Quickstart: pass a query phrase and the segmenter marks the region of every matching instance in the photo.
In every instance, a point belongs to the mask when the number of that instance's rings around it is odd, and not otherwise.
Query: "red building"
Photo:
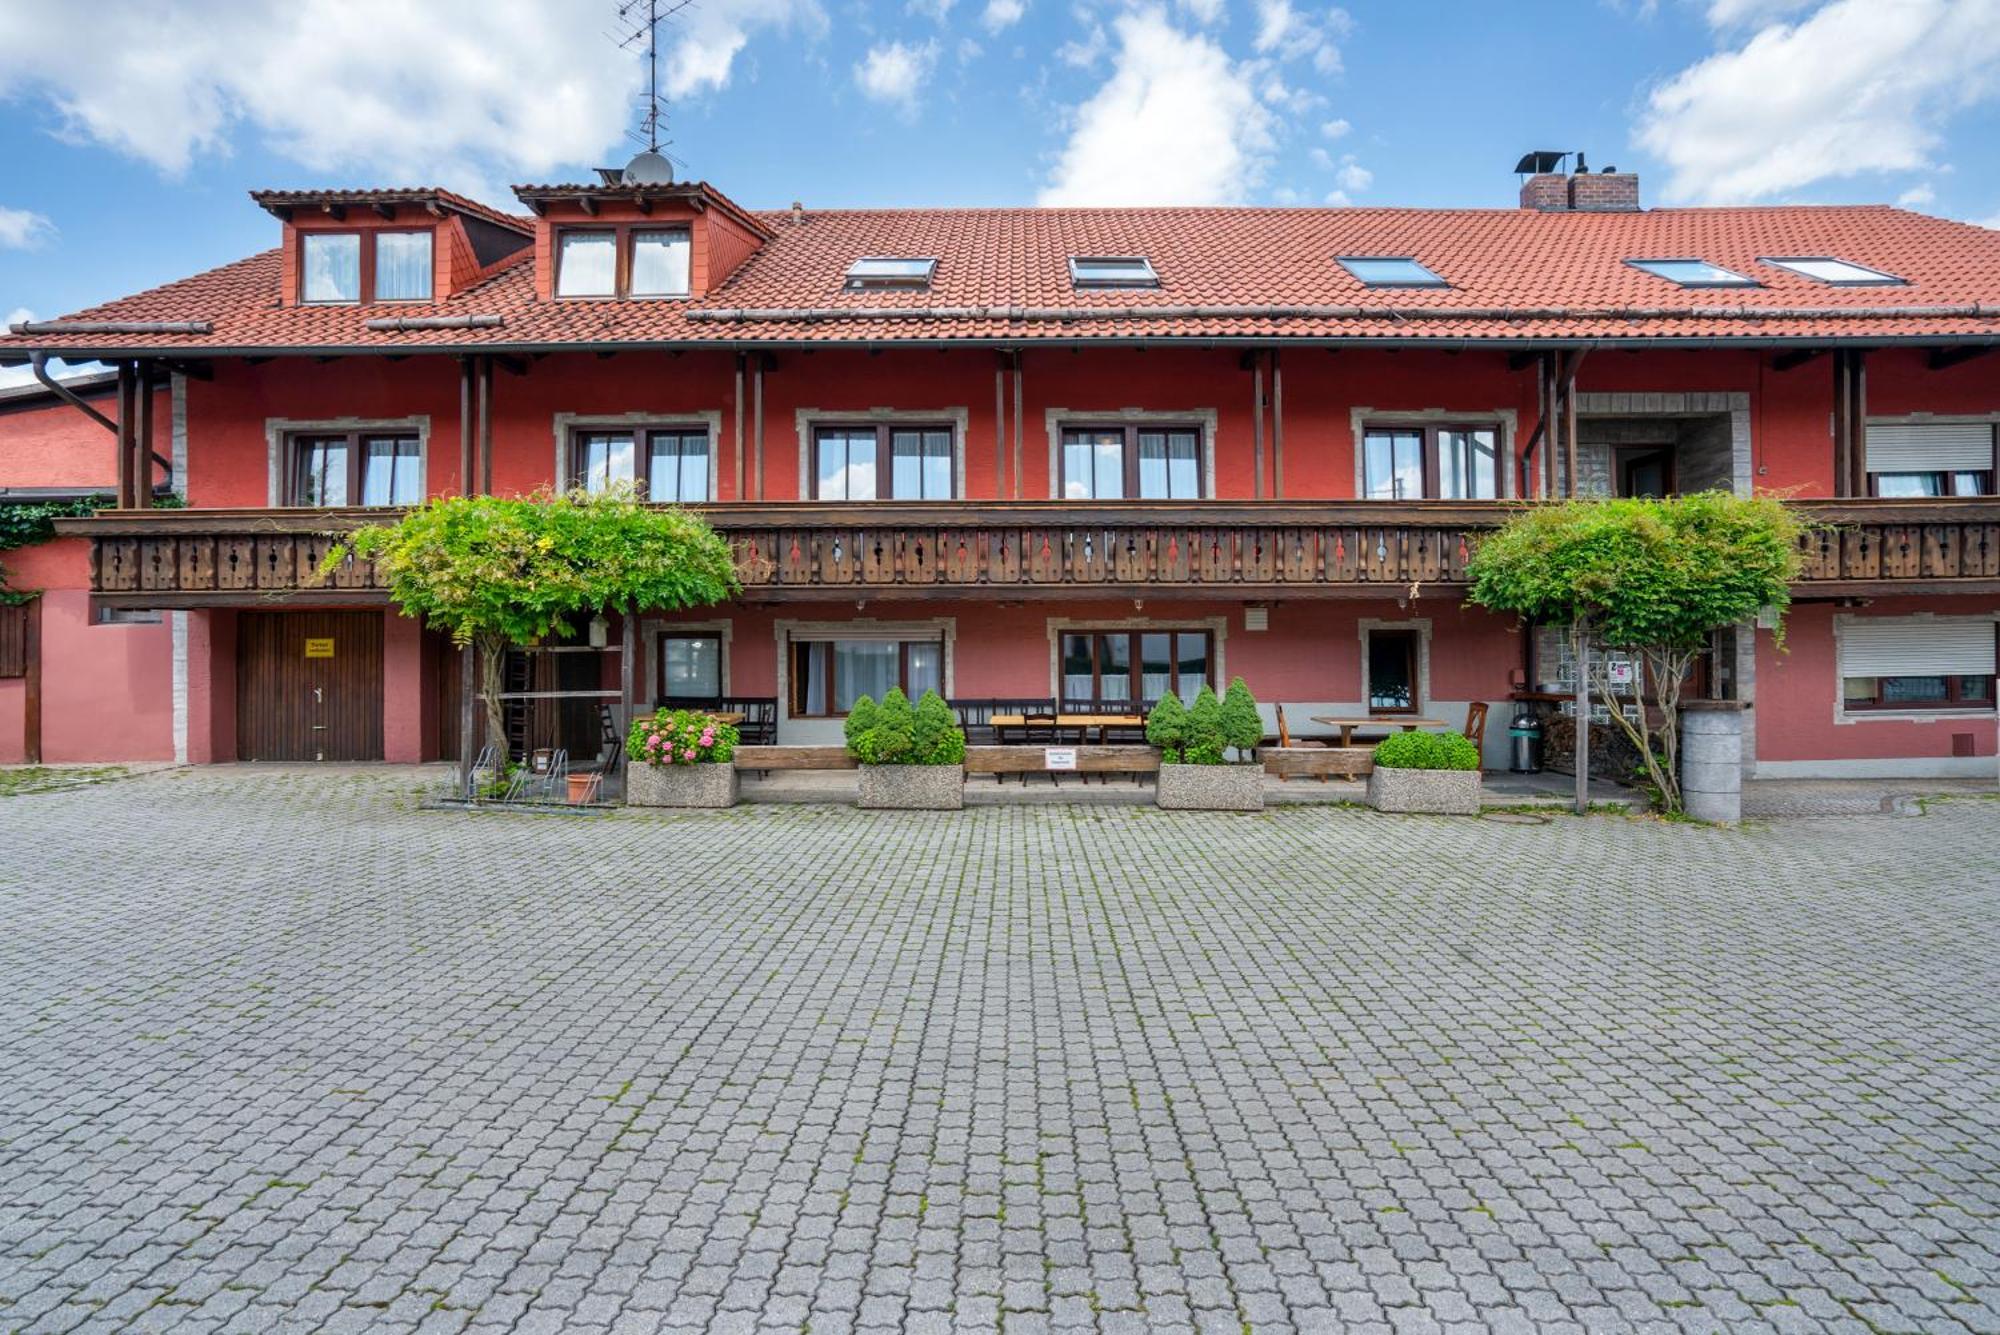
[[[735,605],[636,626],[639,698],[772,697],[781,742],[835,740],[846,701],[894,682],[959,698],[1052,698],[1119,706],[1238,675],[1289,715],[1407,709],[1457,721],[1471,702],[1561,704],[1560,640],[1461,601],[1467,555],[1520,497],[1724,489],[1779,491],[1833,526],[1811,537],[1783,648],[1755,626],[1718,638],[1704,685],[1749,700],[1755,775],[1984,774],[1992,771],[2000,534],[1994,449],[2000,406],[2000,233],[1881,206],[1643,210],[1631,175],[1531,176],[1516,207],[1494,209],[744,210],[707,184],[636,184],[610,172],[600,184],[519,187],[520,217],[430,189],[260,193],[277,245],[225,268],[0,337],[0,362],[94,356],[120,368],[105,429],[68,404],[61,451],[41,450],[0,417],[0,468],[111,469],[121,504],[8,561],[17,583],[44,588],[40,715],[45,758],[418,759],[455,752],[460,677],[448,647],[392,610],[366,567],[316,582],[328,532],[425,495],[640,482],[654,499],[702,505],[737,547],[745,592]],[[522,689],[612,687],[620,677],[614,647],[523,658]],[[0,681],[0,760],[21,753],[21,685]],[[186,509],[138,508],[161,479],[158,456]],[[591,724],[547,711],[536,727],[588,734]],[[102,626],[127,614],[164,614],[157,626]]]

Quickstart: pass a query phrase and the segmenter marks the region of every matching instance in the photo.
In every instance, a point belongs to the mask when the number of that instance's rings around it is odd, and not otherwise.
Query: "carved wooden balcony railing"
[[[708,506],[709,517],[734,547],[746,602],[964,598],[1002,599],[1161,596],[1245,599],[1426,595],[1456,592],[1479,541],[1517,508],[1509,503],[1320,504],[1235,502],[1074,504],[961,502],[941,504],[773,504]],[[170,510],[111,512],[58,524],[61,532],[92,538],[92,589],[109,605],[167,607],[246,605],[269,601],[380,603],[386,596],[369,563],[348,563],[323,580],[317,570],[336,533],[385,516],[381,510]],[[2000,592],[2000,499],[1936,501],[1877,500],[1804,503],[1799,509],[1816,526],[1802,541],[1801,597],[1817,593]]]

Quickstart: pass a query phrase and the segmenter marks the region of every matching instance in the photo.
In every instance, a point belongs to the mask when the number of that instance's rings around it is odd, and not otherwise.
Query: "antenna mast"
[[[691,7],[694,0],[621,0],[616,13],[623,30],[619,42],[621,48],[630,49],[644,40],[648,69],[648,89],[638,130],[631,135],[633,139],[644,144],[648,152],[660,154],[666,116],[658,81],[658,29],[661,22]]]

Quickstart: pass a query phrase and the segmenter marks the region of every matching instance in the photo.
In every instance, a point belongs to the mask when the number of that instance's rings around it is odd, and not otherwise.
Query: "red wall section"
[[[1936,371],[1928,367],[1928,352],[1920,349],[1892,349],[1870,353],[1866,366],[1867,411],[1870,415],[1895,416],[1923,412],[1943,415],[2000,413],[2000,366],[1990,358],[1978,358]]]
[[[30,408],[0,409],[0,487],[103,487],[108,491],[117,485],[115,436],[81,410],[60,400]],[[156,451],[163,457],[171,457],[171,392],[163,389],[155,394]],[[91,395],[88,400],[99,411],[115,418],[116,394]],[[163,470],[156,470],[156,479],[163,479]]]
[[[1951,757],[1953,733],[1971,733],[1977,756],[1995,755],[1994,717],[1945,716],[1919,721],[1889,718],[1836,723],[1840,681],[1833,628],[1834,617],[1846,610],[1827,603],[1796,604],[1787,616],[1786,651],[1778,652],[1772,634],[1760,631],[1757,638],[1756,719],[1758,761]],[[1991,615],[1996,604],[1992,598],[1898,598],[1874,600],[1864,614],[1890,616],[1927,612],[1939,615]]]

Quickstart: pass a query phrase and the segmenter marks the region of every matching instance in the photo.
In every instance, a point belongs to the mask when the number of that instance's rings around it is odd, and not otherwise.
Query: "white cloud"
[[[0,249],[35,249],[54,234],[54,226],[44,215],[27,210],[0,206]]]
[[[1759,25],[1783,18],[1807,6],[1814,0],[1710,0],[1707,9],[1708,23],[1717,28]]]
[[[1178,7],[1200,24],[1206,26],[1215,24],[1222,16],[1225,10],[1225,0],[1178,0]]]
[[[867,96],[875,100],[911,106],[933,69],[938,52],[935,41],[913,46],[898,41],[872,46],[854,69],[855,82]]]
[[[1921,183],[1906,190],[1896,199],[1897,207],[1919,209],[1934,202],[1936,198],[1936,191],[1929,183]]]
[[[987,0],[980,20],[989,33],[997,33],[1013,25],[1023,17],[1026,9],[1026,0]]]
[[[1323,123],[1320,128],[1321,135],[1330,140],[1337,140],[1344,137],[1350,133],[1352,127],[1349,121],[1343,118],[1337,118]]]
[[[1209,36],[1178,29],[1160,9],[1149,8],[1124,13],[1113,21],[1119,47],[1110,74],[1073,116],[1070,135],[1038,200],[1044,205],[1212,204],[1238,201],[1262,175],[1274,139],[1275,117],[1257,96],[1257,70],[1233,61]]]
[[[1360,165],[1353,154],[1343,155],[1335,175],[1336,182],[1341,191],[1357,193],[1365,191],[1371,187],[1374,179],[1372,171]]]
[[[1110,47],[1108,35],[1102,25],[1092,23],[1083,40],[1071,39],[1057,48],[1056,55],[1062,62],[1075,68],[1088,69],[1099,63],[1109,52]]]
[[[938,23],[945,23],[956,0],[908,0],[907,8],[909,12],[927,17]]]
[[[1724,203],[1782,197],[1818,182],[1876,172],[1928,169],[1944,124],[1952,114],[2000,92],[2000,0],[1834,0],[1795,23],[1771,22],[1738,44],[1688,67],[1652,92],[1635,139],[1669,167],[1663,195],[1673,202]],[[1769,13],[1774,5],[1720,0],[1710,9],[1750,15]]]
[[[663,90],[671,97],[686,97],[725,89],[731,81],[736,57],[747,47],[752,36],[761,29],[788,31],[796,27],[816,35],[827,31],[828,18],[815,0],[730,0],[725,4],[698,4],[681,11],[661,33],[666,42]]]
[[[1308,14],[1294,7],[1292,0],[1256,0],[1257,29],[1253,45],[1258,52],[1289,59],[1310,58],[1315,68],[1326,75],[1336,73],[1342,68],[1338,39],[1345,36],[1352,22],[1345,10],[1329,6],[1315,14]]]
[[[69,5],[0,5],[0,98],[39,98],[53,109],[62,136],[93,142],[178,176],[202,158],[226,156],[240,135],[253,135],[286,158],[318,172],[350,171],[386,183],[481,184],[495,174],[538,176],[599,161],[627,129],[642,72],[636,53],[618,51],[607,36],[610,10],[596,19],[538,0],[298,0],[284,5],[242,0],[100,0],[85,34]],[[734,0],[693,7],[662,30],[664,87],[677,96],[723,86],[750,30],[808,19],[819,12],[813,0]]]

